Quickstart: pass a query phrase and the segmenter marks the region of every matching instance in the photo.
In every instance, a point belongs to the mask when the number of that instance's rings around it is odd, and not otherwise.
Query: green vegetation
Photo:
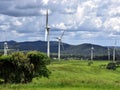
[[[27,52],[29,53],[25,54],[21,52],[17,52],[12,54],[13,55],[7,56],[1,56],[0,59],[0,79],[5,83],[26,83],[31,82],[34,77],[43,76],[48,78],[50,74],[50,72],[47,68],[46,65],[47,65],[49,60],[45,54],[39,52],[33,51],[31,52]]]
[[[31,83],[25,84],[1,84],[0,86],[0,90],[41,90],[39,89],[44,90],[119,90],[120,86],[120,68],[118,68],[115,70],[107,70],[106,67],[107,63],[108,65],[108,61],[94,61],[92,65],[90,66],[88,66],[88,61],[73,60],[69,60],[67,61],[60,61],[62,62],[56,61],[52,62],[51,64],[47,66],[48,68],[52,73],[49,78],[40,78],[38,77],[33,79]]]

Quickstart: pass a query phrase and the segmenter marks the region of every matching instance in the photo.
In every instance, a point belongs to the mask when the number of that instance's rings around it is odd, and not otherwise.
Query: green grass
[[[94,61],[94,63],[90,66],[88,66],[88,61],[71,60],[67,61],[60,61],[62,62],[55,61],[47,67],[52,71],[52,73],[49,79],[45,78],[34,78],[32,82],[33,83],[25,84],[9,84],[5,85],[5,84],[0,85],[0,90],[41,90],[39,89],[44,90],[119,90],[120,86],[120,68],[119,68],[115,71],[110,70],[106,70],[104,66],[109,62],[105,61]],[[101,66],[102,64],[103,66]]]

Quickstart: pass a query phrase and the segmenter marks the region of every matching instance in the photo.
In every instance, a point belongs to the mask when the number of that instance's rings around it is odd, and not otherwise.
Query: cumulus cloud
[[[106,30],[108,30],[116,32],[120,32],[120,17],[116,17],[112,18],[109,18],[109,19],[105,21],[104,25]]]
[[[46,9],[48,9],[49,13],[49,25],[51,28],[51,33],[50,31],[51,37],[55,34],[56,35],[59,31],[60,34],[60,29],[66,29],[65,38],[64,38],[67,43],[70,40],[68,39],[73,40],[72,43],[77,38],[84,40],[85,39],[105,39],[115,38],[120,39],[119,35],[120,31],[120,0],[0,0],[0,32],[3,32],[3,30],[9,31],[8,32],[12,35],[8,35],[9,39],[26,40],[36,40],[41,39],[43,40],[45,28],[45,19]],[[54,32],[54,30],[57,30],[58,32]],[[8,25],[3,25],[3,24],[7,24]]]
[[[62,23],[54,25],[52,25],[53,28],[62,29],[67,29],[67,28],[63,22]]]

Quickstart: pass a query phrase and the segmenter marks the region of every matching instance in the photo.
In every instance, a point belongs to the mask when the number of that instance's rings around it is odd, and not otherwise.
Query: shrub
[[[91,62],[88,62],[88,66],[91,66],[93,63],[93,61],[89,61]]]
[[[33,52],[29,52],[27,55],[21,52],[17,52],[12,54],[13,55],[7,56],[1,56],[0,59],[0,78],[3,79],[5,83],[27,83],[32,81],[32,78],[40,76],[49,77],[50,73],[51,72],[47,69],[46,65],[48,64],[49,60],[45,54],[39,52],[35,52],[35,51]]]
[[[116,63],[112,62],[111,62],[109,63],[108,63],[106,68],[110,70],[116,70]]]
[[[31,64],[35,67],[33,69],[34,73],[33,71],[33,77],[39,76],[43,76],[48,78],[50,73],[52,73],[47,69],[46,65],[50,63],[50,59],[43,53],[38,52],[34,51],[30,52],[27,54],[28,59],[29,57],[30,64]]]
[[[2,78],[3,79],[5,83],[10,82],[10,79],[9,78],[14,70],[14,66],[11,60],[11,56],[1,56],[0,59],[0,78]]]

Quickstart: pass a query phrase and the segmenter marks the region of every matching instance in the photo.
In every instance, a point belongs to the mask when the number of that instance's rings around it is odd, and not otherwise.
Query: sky
[[[91,43],[106,46],[111,46],[115,45],[120,46],[120,0],[0,0],[0,41],[8,40],[14,40],[19,42],[28,41],[35,41],[40,40],[44,41],[45,39],[45,32],[46,16],[46,11],[48,8],[49,18],[50,36],[50,40],[53,41],[57,41],[56,37],[60,37],[60,36],[65,29],[64,37],[63,35],[62,42],[74,45],[78,45],[84,43]]]

